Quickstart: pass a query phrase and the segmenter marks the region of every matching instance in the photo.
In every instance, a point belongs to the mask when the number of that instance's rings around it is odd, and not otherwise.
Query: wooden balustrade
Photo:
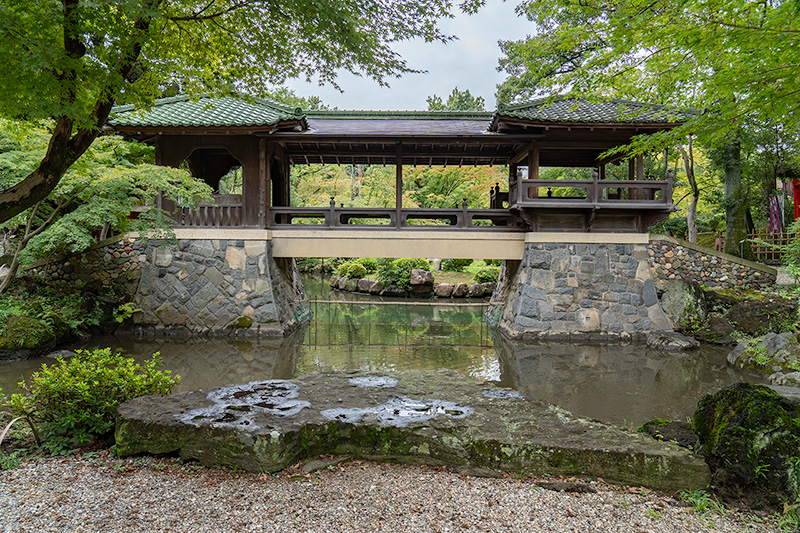
[[[670,205],[672,201],[672,180],[661,181],[647,180],[601,180],[525,179],[520,181],[516,205],[521,208],[552,207],[574,208],[579,207],[625,209],[646,209],[650,207],[660,209]],[[553,189],[559,189],[554,195]]]
[[[197,209],[179,208],[175,211],[174,216],[177,227],[239,227],[243,225],[243,207],[241,195],[213,195],[215,202],[201,202]]]
[[[328,207],[270,207],[269,226],[276,228],[299,228],[316,229],[322,227],[330,228],[334,227],[350,229],[392,229],[396,228],[426,230],[454,229],[481,230],[488,231],[501,229],[515,231],[520,229],[518,218],[505,209],[442,209],[403,209],[399,211],[393,208],[350,208],[332,206]]]

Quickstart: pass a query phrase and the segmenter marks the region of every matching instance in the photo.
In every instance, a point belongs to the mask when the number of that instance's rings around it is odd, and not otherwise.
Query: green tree
[[[526,40],[500,42],[504,55],[499,64],[510,76],[497,90],[500,101],[563,91],[590,97],[607,96],[626,97],[701,110],[694,119],[683,126],[640,143],[639,150],[670,139],[674,144],[693,132],[706,147],[716,149],[719,167],[725,169],[727,233],[726,252],[739,255],[743,220],[747,207],[740,185],[742,128],[756,120],[777,122],[794,131],[800,130],[798,60],[796,50],[800,49],[800,4],[793,2],[728,2],[724,0],[601,0],[597,2],[559,2],[552,0],[524,0],[519,9],[537,26],[536,34]]]
[[[291,89],[284,87],[278,87],[270,90],[263,91],[259,96],[288,105],[295,107],[299,107],[304,110],[326,110],[331,108],[323,103],[320,97],[316,96],[303,97],[299,96]]]
[[[456,86],[449,96],[445,104],[441,97],[435,94],[427,98],[428,110],[431,111],[485,111],[485,101],[483,97],[477,96],[472,96],[469,90],[461,91]]]
[[[448,41],[438,28],[437,19],[450,15],[451,4],[443,0],[341,0],[326,2],[303,0],[118,0],[110,3],[85,0],[6,0],[0,4],[0,48],[3,66],[3,82],[0,86],[0,116],[30,120],[49,119],[53,121],[47,149],[36,167],[20,181],[0,192],[0,223],[46,199],[67,170],[84,153],[100,133],[116,100],[146,107],[158,94],[176,84],[188,94],[226,94],[236,88],[255,93],[265,85],[279,85],[289,77],[317,77],[321,83],[334,83],[339,70],[361,73],[384,84],[387,77],[414,71],[391,47],[393,43],[413,38]],[[481,2],[470,1],[467,10]]]
[[[125,141],[117,135],[106,135],[99,138],[67,172],[54,191],[28,209],[0,225],[8,234],[12,234],[10,271],[0,284],[0,294],[9,286],[19,267],[36,259],[80,252],[97,242],[97,228],[118,231],[131,230],[145,232],[160,231],[168,226],[169,214],[153,207],[155,198],[159,191],[182,206],[195,207],[199,201],[210,198],[211,188],[182,170],[150,164],[154,156],[152,147]],[[0,120],[0,137],[5,151],[0,154],[0,184],[30,172],[48,148],[49,130],[41,125],[12,122]],[[132,207],[145,206],[136,219],[130,220]]]

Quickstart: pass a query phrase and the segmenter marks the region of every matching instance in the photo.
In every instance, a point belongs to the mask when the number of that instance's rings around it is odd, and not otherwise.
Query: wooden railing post
[[[666,204],[672,204],[674,183],[674,176],[673,169],[668,169],[667,174],[667,187],[663,195],[663,199]]]

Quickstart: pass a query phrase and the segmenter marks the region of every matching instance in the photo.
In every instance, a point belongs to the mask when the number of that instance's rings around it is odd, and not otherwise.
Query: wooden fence
[[[772,233],[767,230],[761,230],[749,234],[751,247],[758,261],[766,264],[775,265],[780,265],[782,260],[782,250],[778,247],[787,245],[796,235],[786,232],[776,233]],[[698,244],[713,248],[716,240],[716,233],[712,232],[698,233]],[[724,246],[725,236],[725,232],[721,232],[720,235]]]

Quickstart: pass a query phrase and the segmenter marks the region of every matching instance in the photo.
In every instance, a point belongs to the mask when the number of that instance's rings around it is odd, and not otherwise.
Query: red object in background
[[[796,178],[792,180],[792,187],[794,206],[794,219],[797,220],[800,216],[800,179]]]

